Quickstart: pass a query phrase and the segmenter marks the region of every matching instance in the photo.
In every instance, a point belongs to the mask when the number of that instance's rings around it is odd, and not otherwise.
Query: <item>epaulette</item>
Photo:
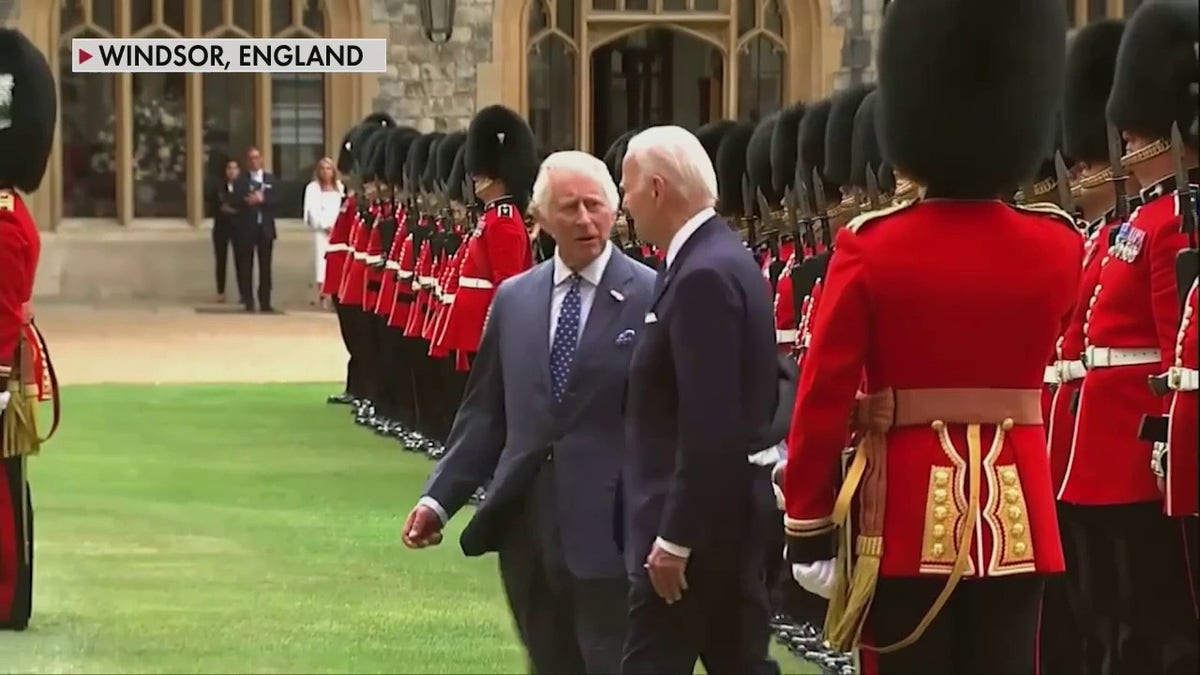
[[[1083,234],[1076,219],[1056,204],[1045,202],[1037,202],[1039,203],[1021,204],[1011,204],[1012,207],[1017,210],[1051,217],[1061,222],[1069,227],[1074,232],[1078,234]]]
[[[5,190],[0,190],[0,211],[13,211],[15,208],[15,201],[14,196],[11,190],[3,189]]]
[[[899,203],[861,214],[852,219],[844,228],[853,232],[857,232],[869,223],[883,218],[899,212],[910,207],[916,203],[916,200]]]
[[[513,218],[515,214],[515,210],[512,204],[502,203],[497,206],[497,216],[505,218]]]

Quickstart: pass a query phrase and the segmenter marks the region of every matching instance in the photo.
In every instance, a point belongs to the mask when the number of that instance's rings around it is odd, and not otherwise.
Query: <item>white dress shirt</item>
[[[581,306],[579,332],[579,338],[582,338],[597,289],[613,253],[614,248],[611,242],[606,242],[604,248],[598,257],[577,274],[584,280],[580,283]],[[569,279],[574,273],[559,256],[557,250],[553,259],[553,284],[550,311],[550,326],[549,345],[553,345],[555,332],[562,305],[570,287]],[[418,501],[418,505],[425,506],[436,513],[443,525],[449,520],[448,515],[443,506],[430,496],[424,495]]]

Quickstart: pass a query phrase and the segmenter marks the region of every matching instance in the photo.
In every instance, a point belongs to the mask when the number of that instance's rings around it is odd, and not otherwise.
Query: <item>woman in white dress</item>
[[[318,294],[323,282],[325,263],[325,253],[328,246],[329,235],[339,212],[344,189],[335,164],[332,159],[325,157],[318,161],[314,169],[313,180],[306,186],[303,204],[304,221],[313,232],[315,247],[315,283]]]

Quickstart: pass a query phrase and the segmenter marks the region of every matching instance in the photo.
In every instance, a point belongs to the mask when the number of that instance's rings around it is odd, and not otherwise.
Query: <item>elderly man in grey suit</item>
[[[626,572],[613,535],[613,503],[625,443],[622,409],[629,360],[651,298],[655,273],[620,253],[609,240],[618,206],[618,191],[603,162],[585,153],[570,151],[551,154],[543,163],[533,189],[532,210],[558,246],[553,258],[503,283],[497,291],[461,405],[447,442],[448,451],[434,470],[416,507],[409,515],[403,536],[406,546],[420,548],[440,542],[442,527],[468,500],[475,489],[491,477],[488,496],[461,534],[460,545],[468,557],[498,551],[502,581],[519,632],[535,673],[618,673],[628,619]]]

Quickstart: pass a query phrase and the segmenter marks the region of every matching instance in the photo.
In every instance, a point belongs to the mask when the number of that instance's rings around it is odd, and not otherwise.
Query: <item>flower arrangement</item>
[[[163,99],[135,100],[133,107],[133,125],[134,137],[133,168],[135,181],[182,182],[186,174],[186,130],[183,118],[182,101],[171,98]],[[93,154],[91,161],[92,170],[100,174],[112,174],[115,170],[115,113],[111,113],[104,130],[97,134],[98,151]]]

